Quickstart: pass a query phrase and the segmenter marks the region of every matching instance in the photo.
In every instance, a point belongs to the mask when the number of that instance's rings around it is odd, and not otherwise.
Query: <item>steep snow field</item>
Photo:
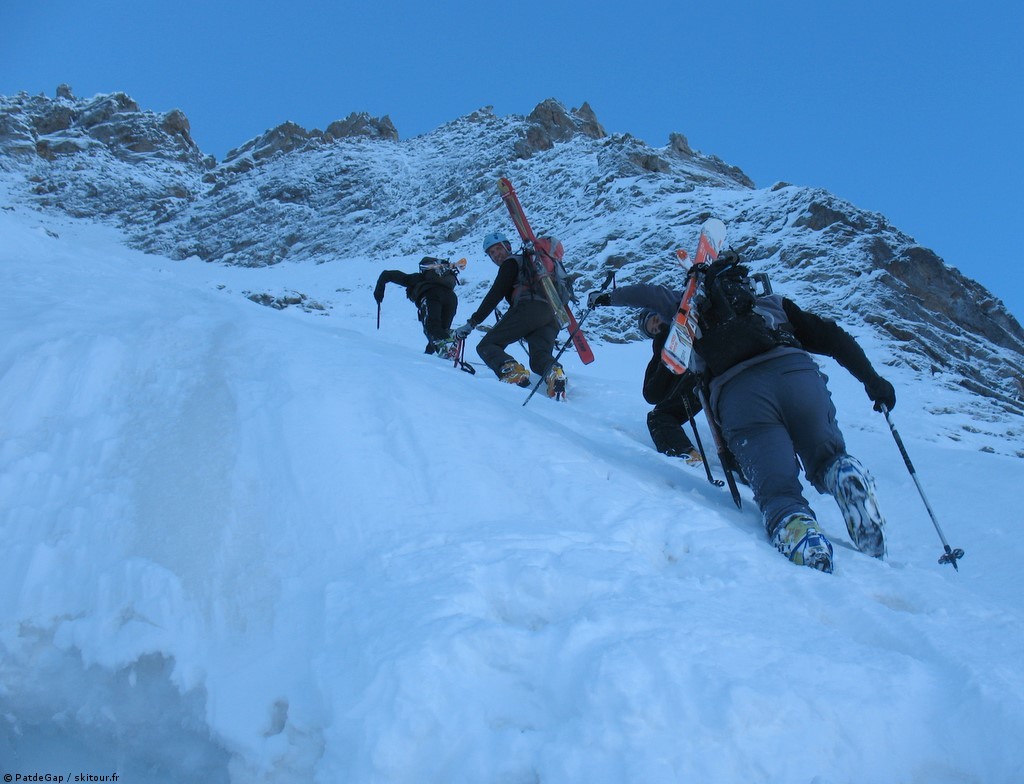
[[[473,377],[422,353],[424,340],[404,291],[389,286],[378,331],[371,287],[382,267],[359,257],[324,265],[242,270],[127,251],[113,230],[10,208],[0,211],[0,579],[0,774],[118,775],[123,782],[753,782],[1003,784],[1024,781],[1024,587],[1021,575],[1020,458],[1009,456],[1021,424],[962,422],[960,441],[936,435],[946,392],[882,365],[887,349],[861,334],[870,357],[898,389],[897,422],[948,540],[967,551],[959,572],[936,563],[942,546],[884,422],[846,371],[823,359],[850,448],[873,470],[889,525],[889,560],[881,563],[852,550],[833,499],[809,495],[837,549],[834,576],[791,566],[768,545],[747,488],[741,511],[698,470],[657,454],[648,440],[640,384],[649,346],[596,344],[597,363],[585,368],[569,356],[570,400],[560,404],[499,383],[481,364]],[[260,308],[241,293],[292,289],[328,307],[326,311]],[[458,318],[475,308],[494,270],[482,257],[471,259]],[[390,265],[411,271],[417,257]]]

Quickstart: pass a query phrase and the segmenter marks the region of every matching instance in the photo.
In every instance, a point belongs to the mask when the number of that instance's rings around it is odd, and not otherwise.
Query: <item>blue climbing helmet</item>
[[[494,245],[500,243],[505,243],[511,250],[511,243],[505,235],[499,232],[493,232],[485,235],[483,242],[483,250],[486,254],[487,250]]]

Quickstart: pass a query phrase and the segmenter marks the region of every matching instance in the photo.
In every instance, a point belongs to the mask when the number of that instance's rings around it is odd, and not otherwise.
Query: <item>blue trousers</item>
[[[799,475],[801,462],[809,482],[820,492],[826,492],[822,480],[826,469],[833,460],[846,452],[845,442],[836,420],[836,411],[826,385],[827,379],[807,353],[792,353],[752,365],[727,382],[719,396],[717,413],[724,437],[750,484],[770,537],[781,520],[794,513],[814,514],[803,495]]]

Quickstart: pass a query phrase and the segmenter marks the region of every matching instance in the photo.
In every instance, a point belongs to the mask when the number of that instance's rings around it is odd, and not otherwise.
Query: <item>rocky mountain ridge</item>
[[[759,190],[741,170],[691,148],[682,134],[673,134],[665,147],[653,148],[627,134],[607,134],[588,104],[572,110],[549,98],[526,116],[498,117],[488,106],[418,137],[402,140],[390,119],[355,112],[319,131],[286,122],[233,150],[220,162],[198,149],[183,111],[147,112],[122,92],[79,100],[63,85],[52,98],[24,94],[0,98],[0,169],[13,199],[34,207],[117,224],[137,248],[179,259],[195,256],[214,263],[259,266],[288,262],[337,263],[356,257],[386,260],[427,254],[480,259],[479,237],[493,229],[512,231],[494,188],[498,176],[511,177],[537,230],[555,233],[565,242],[572,271],[583,274],[582,290],[616,267],[619,282],[681,283],[672,250],[693,245],[698,224],[713,213],[730,225],[730,241],[758,271],[768,271],[777,289],[856,332],[875,336],[888,354],[877,361],[909,366],[934,382],[966,388],[978,394],[975,415],[979,420],[1024,414],[1024,330],[996,297],[890,224],[884,216],[859,209],[823,190],[779,183]],[[630,315],[617,310],[595,312],[587,330],[608,340],[635,339]]]

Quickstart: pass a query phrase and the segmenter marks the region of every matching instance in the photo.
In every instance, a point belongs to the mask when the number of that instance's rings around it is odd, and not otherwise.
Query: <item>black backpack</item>
[[[419,262],[419,269],[425,283],[430,283],[443,286],[453,290],[458,282],[458,274],[460,270],[464,269],[465,263],[464,259],[453,264],[447,259],[426,256]]]
[[[735,365],[780,345],[800,346],[787,324],[774,328],[755,308],[758,298],[755,281],[762,280],[767,294],[772,292],[765,275],[751,276],[747,267],[740,262],[740,257],[733,251],[725,251],[703,273],[702,296],[698,306],[700,337],[694,341],[694,349],[704,361],[711,376],[718,376]]]

